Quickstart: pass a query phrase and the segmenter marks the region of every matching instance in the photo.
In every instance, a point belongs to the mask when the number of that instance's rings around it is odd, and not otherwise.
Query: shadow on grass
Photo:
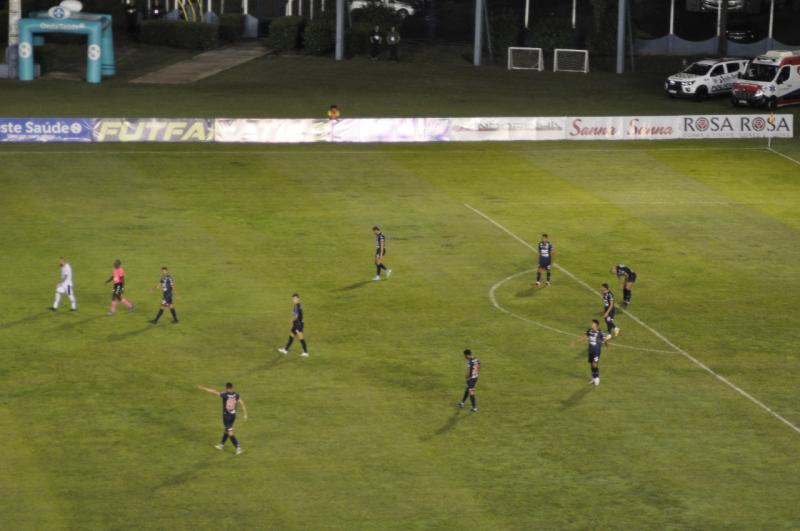
[[[372,281],[368,280],[366,281],[361,281],[338,289],[337,291],[347,291],[357,289],[362,287],[371,283]]]
[[[141,334],[150,330],[155,330],[156,326],[152,324],[148,324],[147,326],[142,328],[122,333],[112,333],[107,340],[112,341],[119,341],[133,337]]]
[[[565,400],[561,401],[562,409],[566,409],[571,408],[581,403],[584,398],[592,389],[592,386],[587,385],[580,388],[576,391],[569,397]]]
[[[240,375],[243,377],[252,374],[252,372],[271,369],[289,362],[296,362],[302,359],[298,351],[293,355],[290,353],[285,355],[279,353],[265,364],[254,367],[252,371],[248,371]],[[240,378],[238,374],[236,378]]]
[[[159,489],[173,487],[185,484],[203,475],[205,471],[213,462],[213,458],[209,456],[201,462],[193,464],[191,467],[184,471],[165,477],[163,481],[156,485],[156,489]],[[209,444],[209,455],[213,452],[221,453]]]
[[[530,288],[520,291],[515,294],[516,297],[529,297],[533,296],[536,291],[537,291],[535,287],[530,287]]]
[[[432,434],[425,437],[421,437],[421,441],[426,442],[434,438],[435,437],[443,435],[453,430],[463,418],[462,411],[457,409],[448,419],[443,426],[438,429]]]
[[[17,326],[31,323],[46,317],[49,312],[47,313],[39,313],[13,321],[5,323],[0,323],[0,330],[16,327]]]
[[[278,355],[273,358],[264,368],[272,368],[280,364],[291,361],[296,361],[300,359],[299,353],[293,356],[289,354],[284,354],[278,353]]]
[[[71,322],[61,324],[58,328],[63,331],[64,330],[68,330],[80,325],[82,325],[95,320],[100,319],[107,317],[107,316],[100,314],[73,322]]]

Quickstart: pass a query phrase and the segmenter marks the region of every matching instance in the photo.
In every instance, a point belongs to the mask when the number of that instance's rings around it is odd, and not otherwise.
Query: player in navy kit
[[[213,389],[203,387],[198,385],[198,388],[212,394],[219,396],[222,400],[222,407],[224,431],[221,442],[214,447],[221,451],[229,437],[235,447],[237,455],[241,454],[243,450],[234,434],[234,425],[236,418],[238,404],[241,405],[244,416],[244,421],[248,421],[248,416],[245,404],[238,393],[234,391],[232,383],[227,382],[225,391],[219,392]]]
[[[585,334],[577,338],[575,342],[587,340],[588,348],[588,361],[591,366],[592,379],[590,383],[596,386],[600,385],[599,362],[602,346],[605,345],[608,347],[608,339],[599,328],[599,321],[594,319]]]
[[[553,254],[553,244],[549,241],[547,233],[542,234],[542,239],[538,244],[538,249],[539,259],[536,277],[536,286],[540,286],[541,282],[541,275],[542,271],[546,271],[546,285],[549,286],[551,278],[551,270]]]
[[[618,264],[612,268],[611,272],[622,279],[623,297],[623,306],[629,305],[631,301],[632,289],[637,277],[636,273],[627,266],[623,264]]]
[[[381,281],[381,271],[386,270],[386,278],[390,277],[393,271],[384,264],[384,259],[386,252],[386,245],[385,236],[378,226],[374,226],[372,230],[375,235],[376,241],[375,255],[376,275],[374,278],[375,281]]]
[[[607,325],[608,333],[614,337],[619,336],[620,328],[614,323],[616,308],[613,294],[610,290],[608,283],[603,283],[601,289],[604,307],[603,312],[603,317]]]
[[[172,323],[174,324],[178,323],[176,311],[174,308],[173,299],[174,280],[169,273],[167,267],[161,267],[161,277],[159,283],[156,288],[162,290],[162,299],[160,308],[155,318],[150,323],[156,324],[164,312],[164,308],[169,308],[173,318]]]
[[[304,331],[303,310],[299,294],[296,293],[292,295],[293,305],[292,327],[290,333],[286,346],[277,350],[282,354],[287,354],[295,338],[299,339],[302,346],[303,351],[301,354],[302,357],[308,357],[309,355],[306,342],[304,338]]]
[[[478,410],[476,404],[475,388],[479,377],[480,365],[479,359],[473,356],[470,349],[465,349],[463,353],[467,363],[466,384],[462,399],[458,404],[458,408],[463,408],[467,397],[469,397],[472,406],[471,411],[476,413]]]

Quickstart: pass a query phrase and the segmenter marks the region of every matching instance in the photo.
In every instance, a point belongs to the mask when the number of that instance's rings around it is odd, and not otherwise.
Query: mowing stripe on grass
[[[536,271],[535,267],[509,276],[493,285],[489,291],[489,297],[494,307],[510,316],[520,320],[559,334],[566,335],[574,338],[577,335],[573,332],[565,331],[517,314],[505,308],[498,302],[495,294],[497,289],[505,283],[518,277]],[[672,354],[676,353],[671,350],[653,349],[622,344],[614,342],[615,347],[647,352]]]
[[[689,353],[676,345],[660,333],[626,310],[625,315],[629,317],[654,335],[667,345],[688,359],[696,365],[752,402],[796,432],[800,434],[800,428],[792,423],[782,416],[774,411],[762,402],[707,366]],[[507,228],[484,213],[466,203],[463,205],[485,219],[535,253],[537,252],[533,246],[512,232]],[[559,265],[554,263],[554,267],[599,297],[600,293],[585,282]]]

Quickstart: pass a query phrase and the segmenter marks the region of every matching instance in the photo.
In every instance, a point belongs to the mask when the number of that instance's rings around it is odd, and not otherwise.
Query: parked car
[[[701,0],[700,9],[702,11],[715,11],[719,9],[723,0]],[[742,11],[745,7],[745,0],[728,0],[728,11]]]
[[[680,73],[670,76],[665,83],[665,90],[668,96],[692,98],[700,102],[710,96],[723,94],[731,91],[739,75],[744,69],[747,64],[747,60],[738,58],[707,58],[693,63]]]
[[[396,12],[401,18],[405,18],[414,15],[416,11],[412,5],[408,3],[396,0],[351,0],[349,10],[353,11],[366,8],[368,5],[373,4],[381,5]]]
[[[800,50],[793,51],[770,51],[751,60],[733,88],[731,99],[734,106],[747,105],[767,108],[771,110],[784,105],[800,104]]]

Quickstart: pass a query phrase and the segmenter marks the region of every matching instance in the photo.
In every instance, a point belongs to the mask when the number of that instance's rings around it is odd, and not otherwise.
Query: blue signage
[[[0,142],[89,142],[93,140],[94,119],[56,118],[0,118]]]

